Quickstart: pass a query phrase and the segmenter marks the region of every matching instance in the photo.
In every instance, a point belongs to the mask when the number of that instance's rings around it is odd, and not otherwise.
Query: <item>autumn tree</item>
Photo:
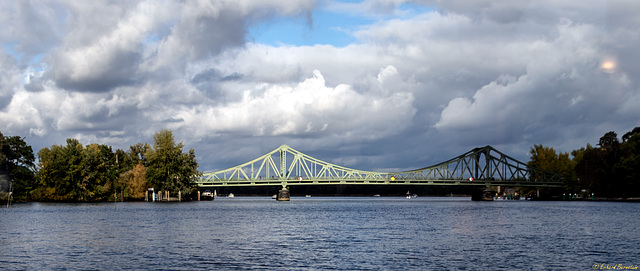
[[[146,179],[146,169],[144,165],[140,162],[131,169],[121,174],[121,178],[124,183],[124,187],[126,192],[125,197],[131,199],[139,200],[144,198],[148,185]]]

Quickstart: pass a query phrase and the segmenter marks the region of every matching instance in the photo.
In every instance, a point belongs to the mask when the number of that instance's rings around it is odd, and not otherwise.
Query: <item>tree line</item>
[[[183,142],[176,143],[171,130],[162,130],[155,133],[153,145],[138,143],[129,147],[127,151],[120,149],[113,150],[111,146],[95,143],[84,146],[76,139],[67,139],[65,145],[55,145],[41,149],[37,154],[38,160],[36,164],[32,149],[19,137],[5,137],[0,135],[1,158],[5,178],[11,181],[14,200],[57,201],[71,201],[78,202],[114,200],[115,197],[123,197],[128,200],[138,200],[143,199],[148,188],[152,187],[157,191],[169,191],[175,195],[179,191],[186,195],[196,191],[195,181],[202,174],[197,170],[198,166],[193,148],[183,153]]]
[[[138,200],[143,198],[148,188],[152,187],[158,191],[170,191],[173,195],[180,191],[185,195],[196,191],[195,181],[201,176],[193,149],[183,153],[183,142],[176,144],[171,130],[162,130],[155,133],[153,145],[138,143],[129,147],[127,151],[96,143],[84,146],[76,139],[66,139],[66,145],[55,145],[41,149],[37,154],[38,162],[31,147],[20,136],[4,136],[0,131],[0,198],[5,199],[11,186],[13,199],[21,201],[102,201],[113,200],[115,195],[130,200]],[[595,148],[590,144],[569,153],[558,152],[551,147],[536,144],[531,148],[529,166],[556,173],[563,177],[563,189],[565,193],[593,193],[600,197],[640,197],[640,126],[622,136],[620,140],[615,132],[611,131],[602,136]]]
[[[527,163],[531,166],[560,174],[563,179],[563,188],[565,193],[582,194],[590,195],[592,193],[599,197],[617,198],[640,197],[640,127],[637,127],[623,135],[620,142],[617,134],[613,131],[608,132],[600,138],[596,148],[590,144],[569,153],[556,152],[553,148],[536,145],[530,149],[531,160]]]

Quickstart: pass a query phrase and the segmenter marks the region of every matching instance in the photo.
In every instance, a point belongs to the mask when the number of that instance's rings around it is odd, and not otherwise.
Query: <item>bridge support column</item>
[[[487,188],[482,190],[478,189],[473,191],[472,196],[472,201],[492,201],[494,200],[493,196],[495,192]]]
[[[282,189],[278,191],[277,200],[278,201],[290,201],[290,193],[287,187],[283,185],[283,187]]]

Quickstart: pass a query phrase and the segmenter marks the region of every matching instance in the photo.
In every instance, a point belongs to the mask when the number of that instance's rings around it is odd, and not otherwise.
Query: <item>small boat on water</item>
[[[412,194],[408,191],[407,190],[406,197],[407,199],[416,198],[417,196],[416,194]]]
[[[229,193],[227,197],[232,198],[234,198],[235,197],[233,193]]]
[[[214,200],[214,195],[210,190],[205,190],[201,195],[199,200],[208,201]]]

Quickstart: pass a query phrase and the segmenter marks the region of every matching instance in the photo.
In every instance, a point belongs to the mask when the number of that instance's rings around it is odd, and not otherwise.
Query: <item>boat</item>
[[[417,196],[417,194],[412,194],[408,191],[407,190],[406,197],[407,199],[416,198]]]
[[[207,201],[214,200],[214,195],[210,190],[206,190],[201,194],[200,199],[200,200]]]
[[[232,198],[234,198],[235,197],[233,193],[229,193],[227,197]]]
[[[310,195],[306,195],[307,196],[304,196],[308,198],[312,196]]]

